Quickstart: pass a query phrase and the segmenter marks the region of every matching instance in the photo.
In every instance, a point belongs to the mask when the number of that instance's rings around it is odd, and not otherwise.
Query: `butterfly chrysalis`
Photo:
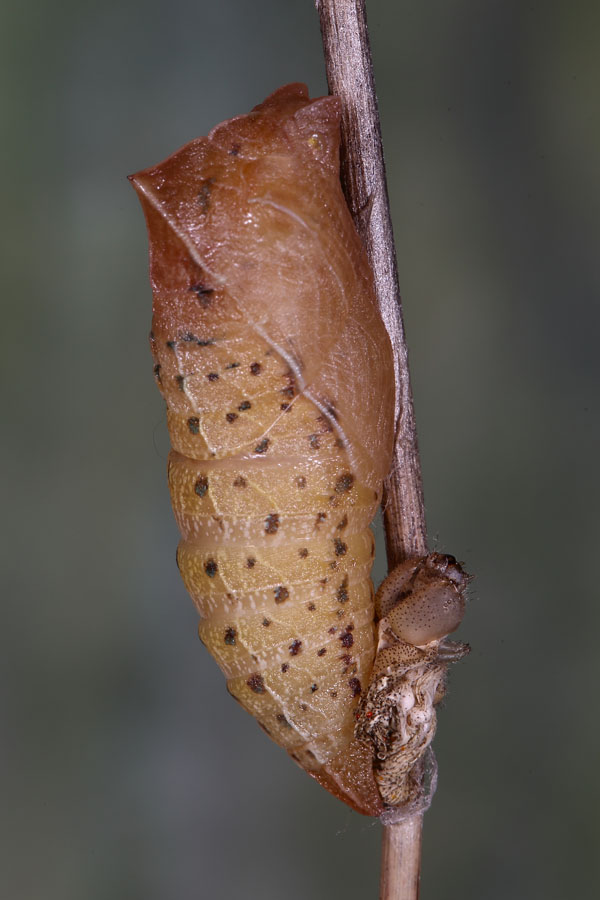
[[[340,104],[336,96],[310,100],[305,85],[291,84],[279,90],[248,114],[226,121],[159,164],[132,177],[147,219],[154,300],[151,340],[155,378],[165,400],[172,447],[167,466],[173,509],[182,535],[177,556],[179,570],[201,616],[199,635],[222,669],[230,692],[258,721],[264,730],[321,784],[360,812],[378,816],[384,807],[373,774],[373,747],[354,736],[359,700],[368,687],[376,650],[375,608],[370,573],[375,549],[370,524],[381,500],[382,483],[390,464],[393,440],[394,385],[391,345],[377,307],[369,264],[342,193],[339,177]]]

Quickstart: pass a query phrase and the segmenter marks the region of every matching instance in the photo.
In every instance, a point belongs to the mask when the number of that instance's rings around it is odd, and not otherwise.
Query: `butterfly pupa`
[[[181,574],[201,616],[199,635],[222,669],[230,692],[258,721],[264,730],[329,791],[362,813],[379,816],[383,806],[372,772],[372,751],[354,738],[356,706],[369,681],[376,649],[374,597],[370,576],[375,543],[369,526],[379,504],[392,453],[394,388],[391,345],[376,304],[370,267],[341,190],[339,176],[340,104],[335,96],[310,100],[305,85],[291,84],[278,90],[248,114],[222,123],[160,164],[131,177],[143,205],[149,233],[151,280],[154,298],[151,343],[156,381],[165,400],[172,447],[168,463],[168,479],[175,516],[182,535],[176,558]]]

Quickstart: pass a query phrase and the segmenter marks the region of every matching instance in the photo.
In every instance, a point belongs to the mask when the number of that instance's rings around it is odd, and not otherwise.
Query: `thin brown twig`
[[[365,0],[315,0],[320,19],[329,89],[342,100],[341,174],[345,195],[371,261],[380,309],[393,346],[396,393],[396,439],[392,468],[384,487],[383,508],[389,569],[408,557],[421,556],[427,552],[426,529],[420,466],[398,280],[396,258],[390,214],[379,120],[365,10]],[[418,897],[422,822],[422,814],[417,814],[401,822],[383,828],[380,900],[414,900]]]

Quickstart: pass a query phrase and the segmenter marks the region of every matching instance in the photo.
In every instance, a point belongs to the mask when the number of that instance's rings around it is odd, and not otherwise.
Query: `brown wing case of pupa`
[[[390,464],[393,435],[393,386],[391,347],[376,304],[369,265],[342,194],[339,178],[339,100],[331,96],[310,101],[304,84],[284,86],[249,113],[218,125],[208,136],[192,141],[159,165],[131,177],[147,219],[154,304],[151,339],[155,377],[166,403],[172,447],[167,468],[173,508],[182,536],[178,551],[178,567],[201,616],[200,637],[224,671],[230,693],[256,718],[263,729],[329,791],[362,813],[378,815],[382,809],[368,750],[354,739],[355,709],[362,691],[367,687],[375,653],[374,601],[370,573],[375,546],[369,526],[381,498],[382,481]]]

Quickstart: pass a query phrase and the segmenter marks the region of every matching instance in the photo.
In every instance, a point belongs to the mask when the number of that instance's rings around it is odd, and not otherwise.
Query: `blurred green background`
[[[136,900],[376,898],[380,827],[339,804],[302,773],[227,695],[220,672],[196,639],[196,614],[175,569],[176,534],[165,481],[166,430],[147,343],[151,308],[145,228],[139,204],[124,176],[152,164],[226,117],[246,111],[285,81],[306,80],[313,95],[325,92],[318,21],[311,0],[103,0],[5,0],[1,14],[2,188],[2,419],[3,769],[0,895],[11,900]],[[597,722],[599,361],[600,7],[590,2],[433,1],[426,3],[370,1],[368,7],[411,362],[432,546],[456,554],[477,577],[460,637],[473,643],[471,659],[456,667],[436,740],[441,782],[425,826],[422,898],[492,900],[597,896],[600,729]]]

